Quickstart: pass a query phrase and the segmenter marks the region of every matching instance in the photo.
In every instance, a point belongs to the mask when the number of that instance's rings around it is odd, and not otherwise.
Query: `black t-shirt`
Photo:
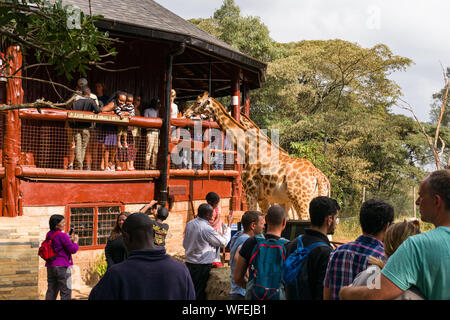
[[[168,232],[169,226],[168,224],[155,221],[153,221],[153,228],[154,244],[161,247],[165,246],[165,239]]]
[[[128,254],[127,250],[124,244],[122,235],[114,240],[108,240],[105,249],[105,255],[107,262],[107,266],[108,268],[115,264],[119,263],[123,261],[127,258]]]
[[[249,261],[250,261],[253,250],[257,243],[257,241],[255,237],[251,237],[245,241],[242,246],[239,252],[239,253],[246,261],[248,266]],[[266,234],[264,235],[266,239],[273,239],[277,240],[281,238],[277,236],[272,234]]]
[[[302,238],[303,248],[317,242],[324,242],[328,246],[318,246],[311,250],[308,256],[304,262],[304,267],[306,263],[309,289],[306,290],[306,297],[299,297],[308,300],[323,300],[323,283],[328,263],[329,257],[333,249],[330,244],[329,239],[323,234],[321,232],[310,229],[305,229],[305,233]],[[285,245],[287,252],[287,257],[297,249],[298,245],[298,237]],[[289,299],[294,296],[296,291],[295,286],[295,281],[293,283],[287,286],[287,298]],[[298,279],[300,278],[300,271],[298,277]]]
[[[101,112],[100,108],[97,105],[93,99],[89,98],[83,98],[73,102],[72,107],[71,109],[75,111],[85,111],[97,113]],[[90,122],[74,122],[70,121],[68,125],[72,128],[80,128],[84,129],[92,127]]]

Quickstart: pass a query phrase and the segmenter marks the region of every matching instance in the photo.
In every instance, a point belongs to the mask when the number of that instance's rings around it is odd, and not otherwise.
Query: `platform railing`
[[[77,112],[65,110],[43,109],[39,111],[35,109],[24,109],[19,112],[21,123],[20,147],[21,151],[18,176],[40,176],[51,173],[52,176],[103,177],[108,174],[135,177],[143,176],[150,177],[158,177],[162,156],[158,151],[158,167],[149,169],[146,156],[147,134],[147,129],[160,130],[162,126],[162,118],[133,117],[127,120],[122,120],[116,115],[109,113],[94,114],[89,112]],[[215,175],[236,176],[234,161],[236,152],[232,146],[227,145],[226,137],[215,122],[190,120],[186,119],[172,119],[171,138],[169,142],[170,175],[196,175],[204,171]],[[74,121],[92,123],[92,127],[88,129],[90,138],[86,148],[82,169],[76,167],[76,149],[72,140],[71,129],[69,123]],[[128,148],[117,148],[117,134],[109,128],[118,126],[128,127],[127,136]],[[132,166],[135,170],[127,171]]]

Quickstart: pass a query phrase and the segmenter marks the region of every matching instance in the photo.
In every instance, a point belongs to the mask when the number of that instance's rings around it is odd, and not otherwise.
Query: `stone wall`
[[[40,243],[44,240],[49,228],[48,222],[51,215],[56,214],[66,215],[66,206],[55,206],[53,207],[23,207],[23,216],[12,218],[0,217],[0,299],[44,299],[47,288],[47,277],[45,262],[37,254]],[[185,256],[182,244],[186,223],[194,217],[190,203],[185,201],[175,203],[166,221],[169,225],[169,230],[166,240],[167,254]],[[99,260],[104,253],[104,249],[88,250],[81,249],[73,256],[74,266],[72,273],[72,289],[77,290],[82,287],[95,284],[93,273],[94,264]],[[225,222],[230,206],[230,198],[221,199],[221,208],[222,218]],[[139,211],[145,204],[126,205],[125,210],[131,212]],[[197,212],[198,206],[206,201],[200,200],[193,203],[194,211]]]
[[[4,217],[0,217],[0,300],[21,300],[38,299],[38,282],[39,258],[37,254],[38,248],[40,244],[39,229],[39,225],[36,224],[34,219],[29,217],[18,217],[14,218]]]

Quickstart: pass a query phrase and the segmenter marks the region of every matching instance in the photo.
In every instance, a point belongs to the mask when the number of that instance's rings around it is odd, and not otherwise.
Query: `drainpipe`
[[[170,122],[171,100],[170,100],[172,84],[172,73],[173,61],[174,57],[179,55],[183,53],[187,44],[183,42],[179,44],[177,49],[169,54],[167,62],[166,79],[166,92],[165,100],[166,104],[165,113],[163,121],[163,128],[162,126],[163,135],[165,138],[164,144],[162,148],[163,159],[160,178],[161,177],[160,203],[163,207],[167,201],[168,197],[168,172],[169,164],[168,160],[169,152],[170,130]]]

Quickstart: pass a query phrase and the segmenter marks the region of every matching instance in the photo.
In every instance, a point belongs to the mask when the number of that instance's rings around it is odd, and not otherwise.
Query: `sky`
[[[450,66],[450,26],[447,21],[450,10],[450,1],[439,0],[289,0],[234,0],[240,8],[242,16],[258,16],[270,31],[270,36],[276,41],[282,43],[306,40],[317,40],[340,39],[357,43],[363,47],[369,48],[379,43],[386,44],[394,54],[412,59],[414,63],[406,71],[393,73],[390,77],[401,87],[403,95],[402,99],[410,104],[421,121],[429,121],[429,113],[432,95],[444,87],[442,67]],[[223,0],[155,0],[160,4],[184,19],[197,18],[209,18],[222,4]],[[412,116],[411,113],[394,106],[392,112]]]

